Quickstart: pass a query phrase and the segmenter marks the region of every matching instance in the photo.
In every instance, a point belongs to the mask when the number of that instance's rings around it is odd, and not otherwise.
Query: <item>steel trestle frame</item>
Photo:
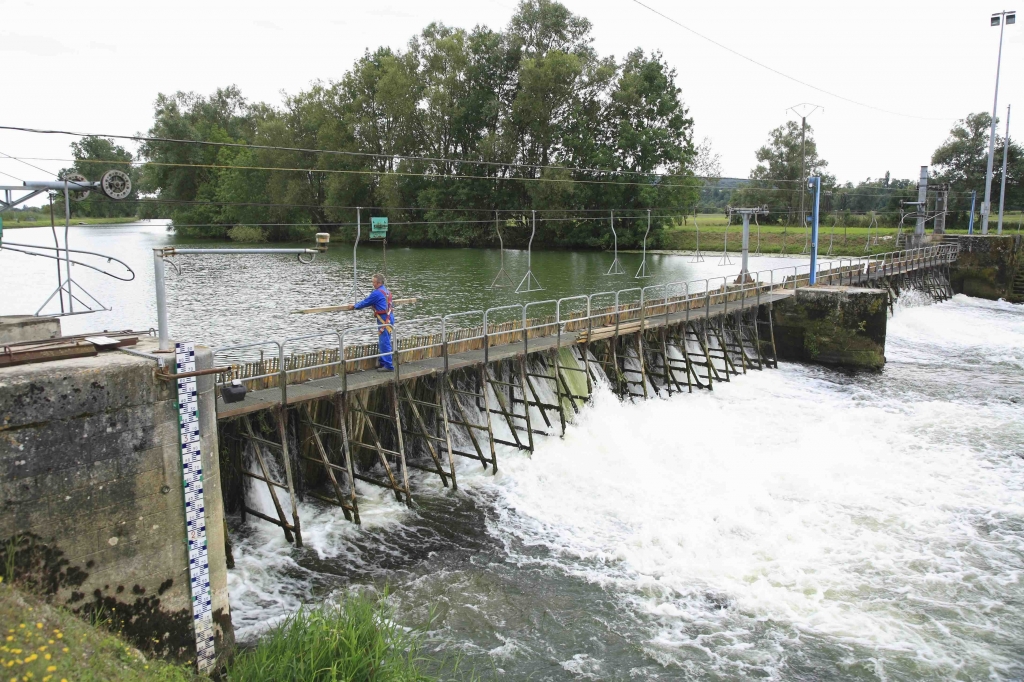
[[[602,367],[619,397],[633,399],[707,389],[738,374],[777,366],[771,309],[773,295],[807,285],[806,265],[753,273],[750,282],[731,283],[728,277],[661,284],[442,316],[440,341],[428,336],[403,346],[396,325],[395,372],[372,400],[368,389],[348,389],[349,364],[380,358],[379,352],[349,358],[353,336],[376,327],[333,330],[288,339],[214,349],[215,356],[272,345],[277,362],[239,380],[245,383],[276,380],[279,401],[268,403],[275,421],[275,436],[264,436],[265,428],[254,428],[250,414],[237,419],[244,442],[252,444],[258,470],[246,471],[244,459],[240,464],[243,477],[266,484],[276,509],[273,516],[243,505],[243,512],[281,526],[287,540],[301,546],[301,528],[296,503],[305,492],[302,471],[293,471],[294,461],[321,472],[327,495],[311,489],[309,495],[343,510],[345,518],[360,523],[357,481],[390,489],[399,501],[412,505],[409,468],[437,475],[443,484],[457,490],[455,456],[478,461],[482,468],[497,471],[496,443],[532,453],[536,446],[534,435],[562,433],[594,391],[595,365]],[[910,285],[940,301],[951,296],[946,270],[958,253],[955,244],[888,253],[874,258],[844,258],[820,263],[817,275],[821,285],[882,285],[895,295]],[[330,372],[340,388],[322,408],[302,399],[288,400],[293,375],[314,370]],[[337,349],[314,364],[294,365],[285,350],[319,337],[334,337]],[[402,368],[410,354],[439,348],[441,367],[425,377],[403,379]],[[482,345],[482,361],[454,366],[449,361],[472,344]],[[264,448],[281,455],[284,482],[265,459]],[[305,435],[289,447],[288,409]],[[566,377],[573,372],[583,373],[587,382],[586,394],[575,391]],[[507,427],[508,436],[496,436],[492,423],[494,416]],[[293,509],[286,510],[277,491],[287,490]],[[579,347],[571,364],[561,349]],[[554,403],[541,392],[542,384],[552,388]],[[547,305],[554,315],[538,316],[536,310]],[[481,327],[464,326],[473,317],[484,321]],[[521,343],[521,348],[509,357],[509,344]],[[492,345],[504,349],[499,357],[491,357]],[[362,469],[370,464],[376,475]]]

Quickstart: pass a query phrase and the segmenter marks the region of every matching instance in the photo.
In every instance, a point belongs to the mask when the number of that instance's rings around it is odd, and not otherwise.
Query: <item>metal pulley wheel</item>
[[[100,186],[103,193],[109,198],[115,200],[122,200],[128,197],[132,190],[132,186],[130,178],[127,174],[119,170],[109,170],[103,174],[100,182]]]
[[[89,181],[86,178],[80,174],[69,174],[64,178],[69,184],[69,190],[71,198],[77,202],[83,200],[90,195],[90,190],[76,190],[71,187],[71,183],[85,183]]]

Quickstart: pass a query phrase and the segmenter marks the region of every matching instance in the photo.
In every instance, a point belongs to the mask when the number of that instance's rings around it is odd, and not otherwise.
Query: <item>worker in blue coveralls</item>
[[[385,279],[382,274],[377,273],[372,276],[373,290],[364,300],[354,304],[355,310],[372,307],[377,324],[379,336],[378,345],[380,355],[378,371],[386,372],[393,371],[392,356],[392,339],[394,320],[392,301],[392,295],[385,285]]]

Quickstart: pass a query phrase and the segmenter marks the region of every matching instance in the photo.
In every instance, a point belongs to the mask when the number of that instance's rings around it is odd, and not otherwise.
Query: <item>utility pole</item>
[[[928,166],[921,166],[919,183],[918,188],[918,198],[917,215],[914,236],[914,241],[913,248],[921,247],[925,234],[925,225],[927,214],[927,206],[926,202],[928,177]]]
[[[977,190],[972,190],[971,205],[969,219],[968,234],[973,234],[974,230],[974,217],[976,202],[977,194]]]
[[[741,271],[735,282],[737,284],[743,284],[752,282],[749,272],[748,262],[749,258],[749,247],[750,217],[753,215],[768,215],[769,211],[767,205],[753,208],[734,208],[729,210],[733,213],[739,213],[742,217],[743,222],[742,243],[742,260]]]
[[[949,184],[945,183],[937,186],[936,200],[936,204],[935,208],[936,212],[933,228],[933,234],[945,234],[945,220],[948,209]]]
[[[805,149],[806,137],[806,119],[812,114],[819,109],[824,109],[819,105],[808,103],[802,103],[786,109],[801,117],[801,167],[800,182],[799,186],[803,187],[807,182],[805,165],[806,163],[806,153]],[[806,228],[806,218],[804,210],[805,191],[801,190],[800,195],[800,223],[802,227]],[[798,112],[798,108],[803,108],[799,111]]]
[[[812,177],[808,179],[808,188],[813,191],[812,214],[812,229],[810,249],[810,262],[809,285],[815,285],[817,278],[817,267],[819,220],[820,194],[820,177]]]
[[[992,15],[990,26],[1000,26],[1000,32],[994,101],[992,115],[985,186],[985,196],[981,207],[982,217],[982,234],[988,234],[988,226],[991,209],[991,184],[993,171],[996,122],[996,115],[998,103],[998,94],[1001,63],[1001,55],[1005,25],[1015,23],[1015,11],[1004,11]]]
[[[997,234],[1002,234],[1005,196],[1006,190],[1007,161],[1010,142],[1009,129],[1011,108],[1009,104],[1007,108],[1006,131],[1004,136],[1003,157],[1000,198],[997,228]]]
[[[805,167],[806,155],[805,148],[806,126],[806,117],[801,117],[801,174],[800,181],[801,185],[806,182],[805,175]],[[805,192],[801,191],[800,200],[800,215],[801,225],[805,227],[806,221],[804,215],[804,206]]]

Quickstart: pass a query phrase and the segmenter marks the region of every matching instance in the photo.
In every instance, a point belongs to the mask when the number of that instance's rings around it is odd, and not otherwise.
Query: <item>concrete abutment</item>
[[[885,341],[887,321],[888,292],[884,290],[841,286],[817,286],[813,288],[799,288],[793,298],[776,303],[774,307],[774,333],[779,359],[862,369],[880,369],[885,363]]]
[[[13,552],[17,578],[44,592],[54,602],[84,615],[101,611],[142,651],[187,661],[195,657],[176,382],[158,379],[154,361],[114,351],[92,357],[0,368],[0,537],[4,542],[0,553]],[[224,524],[221,494],[213,377],[198,379],[210,578],[218,653],[229,650],[233,638],[227,594]],[[197,349],[197,366],[212,367],[212,356],[208,349]],[[142,343],[139,350],[153,350]]]

